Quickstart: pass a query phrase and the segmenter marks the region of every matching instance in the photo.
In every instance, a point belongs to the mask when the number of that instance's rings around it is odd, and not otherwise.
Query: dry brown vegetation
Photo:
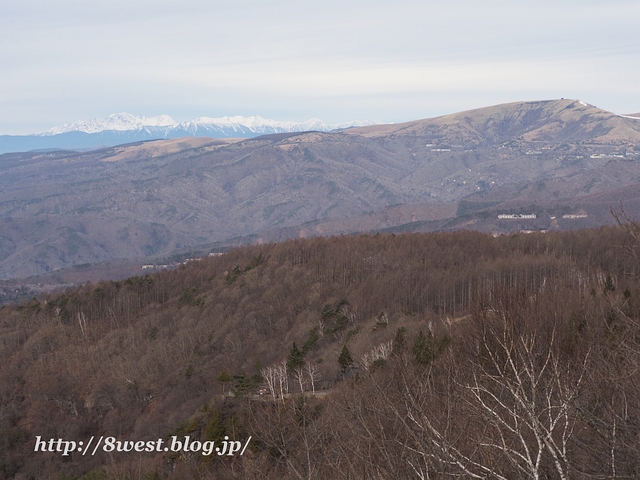
[[[637,180],[640,175],[640,122],[570,100],[509,103],[406,124],[367,127],[336,132],[313,132],[270,135],[239,141],[192,139],[145,142],[83,152],[58,151],[14,153],[0,155],[0,279],[23,278],[74,266],[126,259],[157,259],[222,242],[226,246],[258,237],[267,242],[305,236],[364,233],[390,228],[425,232],[464,229],[492,232],[589,228],[613,224],[607,208],[622,197],[630,209],[640,209]],[[497,220],[500,213],[535,213],[538,219],[522,221]],[[561,215],[580,211],[589,215],[580,219],[564,220]]]
[[[639,475],[640,395],[640,287],[634,224],[625,229],[608,228],[552,234],[511,235],[496,238],[473,232],[316,238],[240,248],[220,256],[191,262],[177,270],[115,282],[101,282],[0,309],[0,478],[448,478],[634,478]],[[210,460],[201,456],[141,453],[98,454],[94,457],[33,452],[35,436],[85,441],[92,435],[111,435],[123,440],[151,440],[177,434],[205,440],[253,438],[245,456]],[[325,396],[301,396],[302,391],[329,391]],[[257,399],[253,395],[266,383],[270,392]]]

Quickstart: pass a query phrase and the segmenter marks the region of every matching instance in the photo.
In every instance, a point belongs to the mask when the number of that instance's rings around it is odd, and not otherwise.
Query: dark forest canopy
[[[640,284],[634,229],[604,228],[595,230],[493,237],[475,232],[312,238],[242,248],[153,275],[92,284],[0,309],[0,478],[420,478],[578,478],[635,477],[640,469]],[[103,435],[144,441],[176,435],[205,440],[253,438],[245,455],[214,460],[196,455],[130,453],[62,456],[34,451],[35,437],[81,440]]]

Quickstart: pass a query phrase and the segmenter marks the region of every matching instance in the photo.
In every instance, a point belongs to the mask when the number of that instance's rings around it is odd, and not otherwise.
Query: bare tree
[[[393,341],[389,341],[379,345],[375,347],[370,351],[361,356],[359,364],[367,371],[368,371],[375,362],[379,360],[387,360],[393,349]]]
[[[288,375],[286,358],[280,362],[280,363],[276,365],[277,381],[279,396],[284,404],[285,395],[289,393]]]
[[[264,379],[266,388],[268,388],[270,394],[274,402],[279,399],[284,402],[285,396],[289,391],[288,379],[287,362],[285,359],[276,364],[263,368],[260,373]]]
[[[612,207],[610,211],[617,224],[627,235],[627,240],[623,247],[626,252],[637,262],[640,258],[640,254],[639,250],[640,246],[640,222],[633,219],[631,217],[625,209],[621,202],[619,207],[617,209]]]
[[[305,372],[304,368],[301,366],[293,370],[292,374],[300,389],[300,392],[304,394],[306,382],[305,376]]]
[[[315,386],[316,382],[320,380],[320,373],[317,365],[307,362],[305,368],[309,381],[312,390],[312,394],[315,395]]]
[[[511,463],[521,477],[536,479],[541,477],[546,456],[551,461],[560,479],[569,478],[572,465],[569,456],[569,446],[577,419],[573,405],[583,383],[586,371],[586,357],[580,365],[562,364],[552,348],[541,348],[536,335],[532,333],[512,338],[510,329],[504,327],[501,332],[487,332],[479,348],[483,356],[475,361],[472,378],[465,386],[469,393],[468,401],[471,407],[490,426],[491,434],[479,441],[481,446],[499,453]],[[554,333],[549,343],[554,344]]]
[[[270,396],[271,395],[274,402],[277,400],[277,391],[278,369],[276,365],[263,368],[260,373],[265,382],[266,387],[269,391]]]
[[[76,317],[81,331],[82,336],[86,339],[87,333],[87,320],[85,315],[83,311],[79,311],[76,313]]]

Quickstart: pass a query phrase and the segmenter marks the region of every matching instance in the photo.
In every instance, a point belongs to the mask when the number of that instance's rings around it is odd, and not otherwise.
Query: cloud
[[[445,3],[432,1],[369,2],[209,1],[140,0],[131,2],[111,0],[43,2],[11,0],[0,5],[0,61],[4,66],[0,85],[0,133],[17,127],[46,129],[56,124],[137,108],[140,115],[165,113],[186,119],[201,115],[243,114],[316,116],[337,99],[356,97],[326,121],[362,118],[381,106],[375,118],[395,120],[414,113],[403,104],[394,109],[392,100],[412,94],[417,99],[433,99],[435,94],[450,95],[451,112],[460,104],[456,97],[470,99],[470,108],[487,98],[508,101],[520,100],[516,94],[539,99],[556,92],[568,97],[584,93],[604,100],[603,107],[625,111],[640,110],[640,99],[633,81],[640,73],[640,41],[632,33],[640,16],[639,2],[574,0],[533,2],[498,0],[481,2],[460,0]],[[290,104],[299,101],[298,112]],[[430,113],[426,104],[420,111]]]

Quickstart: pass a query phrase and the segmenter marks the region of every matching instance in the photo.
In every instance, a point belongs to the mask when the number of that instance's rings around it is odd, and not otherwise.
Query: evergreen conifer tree
[[[287,371],[290,373],[294,372],[298,368],[304,366],[304,355],[302,351],[298,348],[295,342],[294,342],[289,354],[287,358]]]
[[[353,360],[348,349],[346,345],[344,345],[342,350],[338,358],[338,362],[342,368],[343,372],[347,370],[353,363]]]

